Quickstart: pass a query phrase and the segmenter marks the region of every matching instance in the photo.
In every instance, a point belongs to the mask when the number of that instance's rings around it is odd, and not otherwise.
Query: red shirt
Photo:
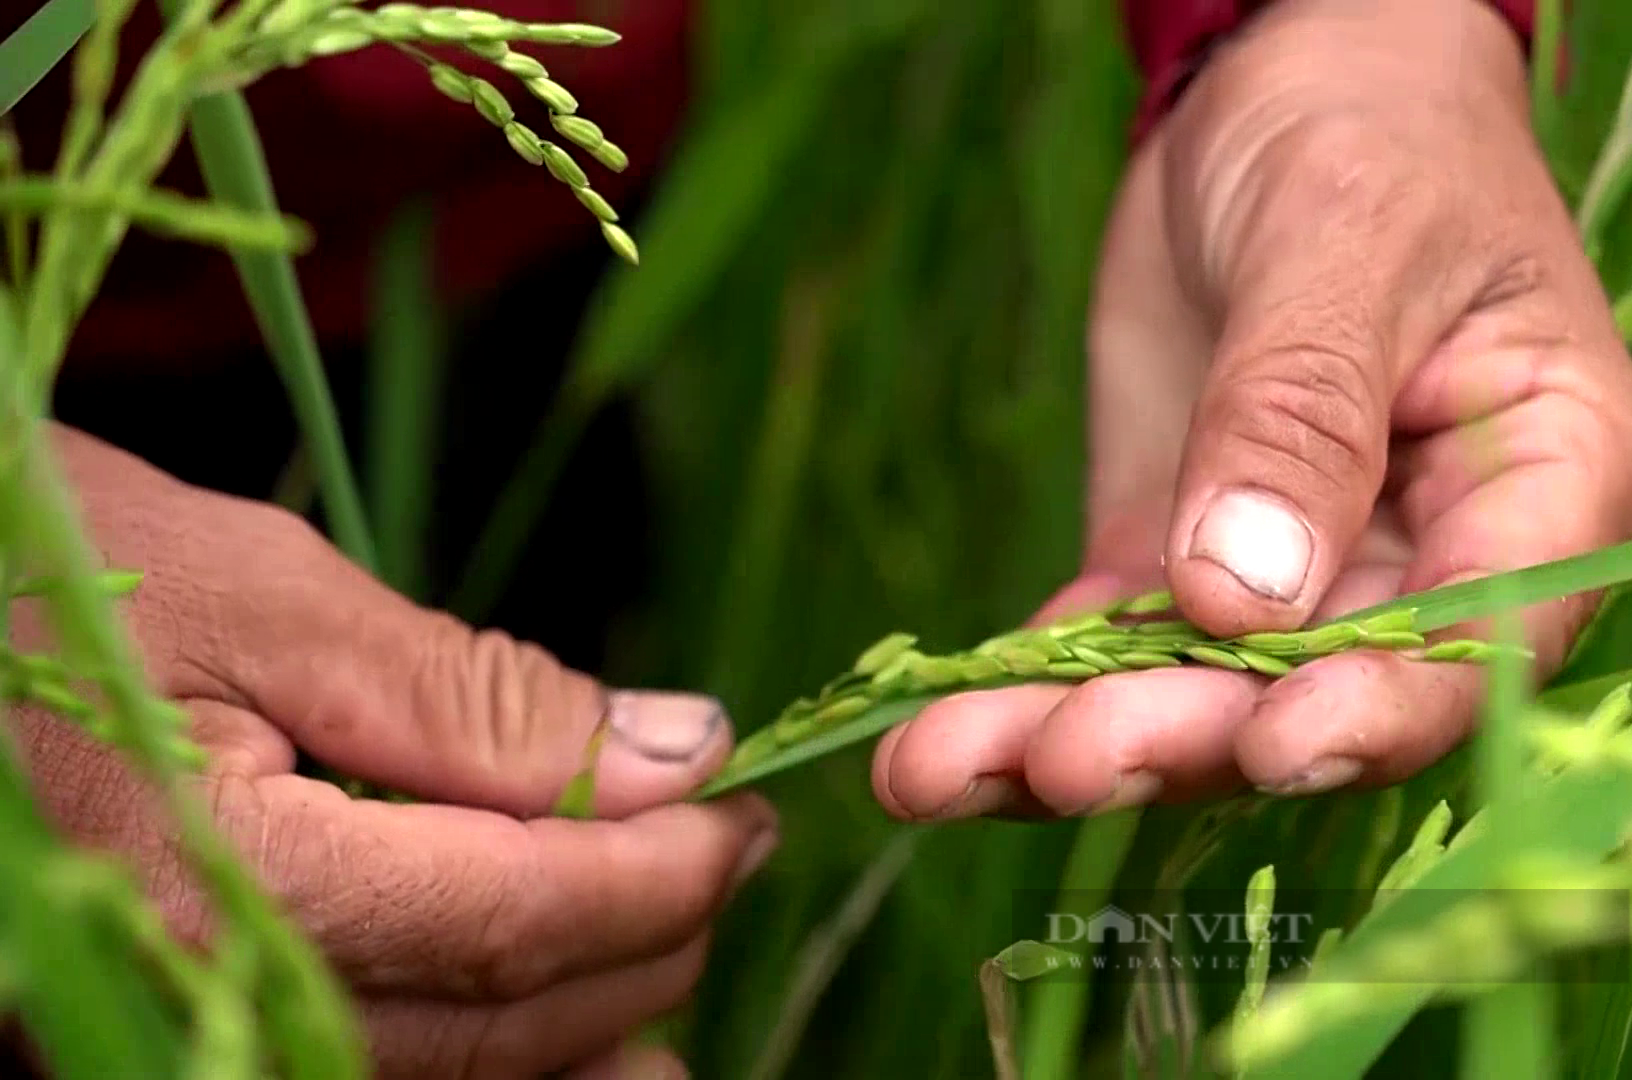
[[[565,245],[599,241],[591,217],[543,170],[524,165],[490,124],[435,91],[417,66],[389,49],[373,48],[267,76],[248,90],[282,208],[314,225],[318,244],[296,263],[318,333],[326,339],[356,338],[366,323],[367,278],[373,243],[392,211],[413,195],[433,195],[438,209],[437,270],[442,294],[454,302],[480,293]],[[608,49],[557,48],[534,51],[582,103],[582,112],[626,150],[632,165],[620,176],[585,162],[595,187],[617,207],[657,169],[683,115],[690,3],[683,0],[484,0],[483,7],[521,19],[589,21],[617,29],[624,40]],[[252,344],[258,339],[235,275],[222,253],[131,233],[72,345],[76,365],[110,358],[150,365],[178,363]],[[1122,0],[1128,39],[1148,86],[1134,132],[1140,133],[1167,107],[1213,39],[1228,32],[1265,0]],[[69,65],[62,65],[17,110],[28,166],[48,169],[66,102]],[[125,40],[124,64],[158,32],[154,5],[142,4]],[[186,143],[161,182],[186,191],[201,192]],[[1530,0],[1491,0],[1528,39],[1532,12]],[[521,116],[547,132],[544,108],[514,87],[505,87]],[[9,32],[8,17],[0,15],[0,35]]]
[[[1191,75],[1211,42],[1226,34],[1254,12],[1269,5],[1271,0],[1120,0],[1130,44],[1147,86],[1136,121],[1136,137],[1147,129],[1169,105]],[[1488,0],[1527,42],[1533,34],[1534,0]]]

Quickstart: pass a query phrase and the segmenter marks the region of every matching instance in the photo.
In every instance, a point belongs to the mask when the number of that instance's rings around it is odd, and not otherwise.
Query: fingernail
[[[688,1073],[672,1054],[662,1047],[627,1043],[614,1053],[560,1075],[563,1080],[687,1080]]]
[[[1260,785],[1259,790],[1267,794],[1279,796],[1304,796],[1320,794],[1347,785],[1359,777],[1364,768],[1360,762],[1350,758],[1335,756],[1317,760],[1311,767],[1286,782],[1276,785]]]
[[[983,776],[972,780],[961,794],[928,816],[933,820],[948,820],[980,817],[1013,805],[1017,798],[1019,789],[1013,781],[1001,776]]]
[[[1188,553],[1189,557],[1207,559],[1223,568],[1254,593],[1274,600],[1293,601],[1302,589],[1313,553],[1313,535],[1299,513],[1277,496],[1256,489],[1236,488],[1218,492],[1193,531]]]
[[[1142,769],[1121,775],[1110,795],[1096,803],[1091,804],[1079,811],[1079,815],[1098,815],[1148,804],[1160,794],[1163,786],[1163,780],[1154,773]]]
[[[688,1080],[688,1074],[682,1065],[667,1054],[652,1053],[620,1063],[617,1080]]]
[[[731,887],[733,891],[741,888],[768,860],[778,846],[780,838],[776,828],[765,828],[753,838],[745,849],[734,871]]]
[[[644,757],[658,762],[684,762],[696,756],[725,721],[725,713],[719,701],[708,696],[685,693],[619,690],[610,693],[608,726],[611,732]]]

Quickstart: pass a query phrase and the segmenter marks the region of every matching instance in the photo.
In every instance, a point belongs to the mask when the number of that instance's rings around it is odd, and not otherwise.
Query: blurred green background
[[[692,121],[648,208],[633,220],[644,265],[611,273],[590,307],[572,358],[588,384],[629,398],[652,494],[650,589],[610,629],[601,672],[614,683],[699,687],[720,695],[744,732],[847,666],[861,647],[892,629],[912,629],[933,648],[957,648],[1021,621],[1076,571],[1083,529],[1085,316],[1101,228],[1125,154],[1138,86],[1112,0],[959,0],[809,0],[780,4],[719,0],[703,5]],[[766,786],[784,818],[784,846],[723,920],[706,981],[676,1037],[697,1077],[983,1077],[992,1069],[976,976],[980,962],[1017,938],[1016,900],[1036,909],[1059,876],[1076,827],[989,823],[934,830],[893,826],[870,797],[866,747]],[[863,888],[847,921],[839,911],[859,883]]]

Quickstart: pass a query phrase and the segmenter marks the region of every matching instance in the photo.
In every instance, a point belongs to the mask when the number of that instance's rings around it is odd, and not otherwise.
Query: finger
[[[222,828],[252,860],[260,876],[354,986],[369,990],[492,1000],[517,1000],[570,975],[666,953],[703,931],[741,884],[768,857],[776,842],[774,811],[756,795],[661,807],[620,822],[544,819],[522,822],[490,812],[446,806],[350,800],[332,786],[293,775],[251,781],[223,779],[216,803]]]
[[[564,1080],[686,1080],[691,1074],[682,1061],[671,1051],[662,1047],[626,1043],[613,1051],[575,1067],[564,1074]]]
[[[420,608],[380,584],[344,558],[302,520],[280,509],[192,488],[89,436],[58,428],[59,445],[92,527],[114,565],[143,567],[145,577],[131,614],[157,682],[171,696],[217,699],[265,715],[311,755],[346,774],[429,799],[480,806],[526,817],[548,812],[582,764],[589,737],[604,722],[607,735],[598,761],[596,812],[614,818],[685,796],[715,771],[731,751],[731,727],[716,700],[690,695],[608,690],[539,648]]]
[[[707,940],[701,936],[662,958],[572,980],[516,1003],[494,1006],[463,1005],[425,1000],[376,1000],[366,1003],[364,1012],[381,1077],[469,1076],[492,1080],[535,1080],[541,1074],[570,1067],[648,1021],[683,1004],[704,969]],[[579,1077],[686,1077],[686,1071],[671,1054],[660,1050],[621,1050],[568,1075]]]
[[[1471,731],[1481,693],[1482,672],[1462,665],[1417,663],[1387,652],[1359,651],[1316,660],[1269,687],[1237,737],[1235,753],[1242,775],[1261,791],[1284,796],[1314,795],[1354,785],[1371,786],[1402,781],[1451,751]]]
[[[173,935],[194,944],[207,939],[206,913],[183,868],[167,801],[121,751],[64,718],[35,708],[11,709],[8,727],[22,753],[25,769],[34,781],[36,803],[43,813],[77,844],[113,853],[127,860],[146,890],[155,900]],[[218,788],[222,777],[249,778],[291,768],[295,757],[291,744],[261,719],[233,706],[216,702],[186,701],[189,734],[208,757],[204,776],[192,780],[205,797]]]
[[[1159,670],[1098,677],[1074,688],[1041,685],[963,695],[937,703],[910,724],[890,734],[875,760],[874,794],[892,815],[907,819],[954,819],[996,814],[1073,816],[1227,791],[1240,785],[1233,754],[1235,730],[1248,718],[1262,681],[1251,675],[1211,670]]]
[[[889,814],[908,820],[934,820],[1018,812],[1024,807],[1024,792],[1019,782],[1023,776],[1026,747],[1045,716],[1070,690],[1065,685],[1033,684],[1003,690],[974,692],[947,697],[926,707],[915,719],[888,732],[874,755],[873,793]]]
[[[1219,636],[1302,625],[1323,596],[1368,520],[1385,476],[1392,400],[1406,378],[1467,307],[1484,281],[1466,268],[1484,264],[1458,214],[1467,212],[1434,181],[1398,164],[1400,152],[1385,141],[1327,124],[1320,133],[1299,132],[1264,150],[1236,201],[1241,219],[1220,225],[1218,268],[1210,282],[1224,311],[1222,335],[1186,439],[1172,524],[1166,541],[1167,571],[1179,606],[1192,621]]]
[[[1282,794],[1312,794],[1355,783],[1373,784],[1397,781],[1432,763],[1466,737],[1475,722],[1483,683],[1483,670],[1463,665],[1426,664],[1384,654],[1360,652],[1318,660],[1272,686],[1241,733],[1237,753],[1243,773],[1258,786]],[[1612,540],[1583,520],[1598,514],[1513,515],[1514,505],[1542,506],[1544,495],[1562,485],[1567,492],[1575,467],[1524,466],[1474,493],[1428,528],[1420,556],[1400,580],[1399,591],[1411,592],[1582,553]],[[1536,652],[1539,673],[1554,671],[1591,610],[1591,598],[1578,596],[1528,608],[1520,615],[1526,640]],[[1490,626],[1450,627],[1439,636],[1490,636]],[[1574,490],[1586,497],[1578,477]]]
[[[1598,330],[1608,317],[1592,309],[1573,316],[1568,302],[1540,295],[1514,299],[1501,310],[1486,313],[1429,361],[1422,380],[1401,395],[1401,412],[1414,423],[1437,432],[1419,441],[1405,467],[1399,498],[1404,522],[1416,537],[1419,553],[1400,584],[1406,592],[1566,557],[1621,540],[1632,527],[1632,480],[1621,466],[1632,447],[1632,367],[1616,338]],[[1544,670],[1560,662],[1578,625],[1597,600],[1583,594],[1532,612],[1528,624]],[[1499,380],[1504,392],[1496,397],[1482,373],[1523,366],[1524,376]],[[1477,424],[1464,424],[1458,405],[1480,397]],[[1558,327],[1561,317],[1580,329]]]
[[[1232,752],[1235,730],[1246,720],[1264,680],[1246,673],[1212,670],[1161,669],[1094,678],[1066,695],[1040,725],[1024,756],[1027,788],[1059,814],[1071,816],[1143,806],[1159,799],[1178,800],[1228,791],[1240,785]]]
[[[890,814],[908,821],[1001,814],[1024,815],[1047,810],[1029,798],[1019,777],[1025,745],[1041,719],[1067,691],[1063,686],[1038,685],[953,695],[927,706],[917,717],[888,731],[873,753],[873,783],[875,796]],[[1111,574],[1088,572],[1060,589],[1027,623],[1037,625],[1108,605],[1126,594],[1124,585]]]
[[[703,695],[614,690],[560,664],[549,652],[496,631],[477,632],[448,616],[419,609],[369,580],[355,580],[346,617],[319,614],[314,596],[268,599],[276,610],[242,647],[244,655],[267,658],[240,679],[256,705],[313,756],[343,772],[429,799],[493,808],[527,818],[551,810],[568,781],[583,768],[592,733],[605,731],[595,762],[595,815],[612,819],[686,796],[723,763],[732,748],[731,727],[719,702]],[[352,576],[328,549],[307,553],[306,565],[323,560],[337,579]]]
[[[1410,592],[1575,555],[1619,540],[1628,534],[1632,492],[1620,464],[1632,450],[1632,392],[1619,376],[1626,363],[1602,364],[1562,342],[1529,350],[1528,377],[1505,381],[1512,392],[1483,402],[1486,417],[1476,430],[1456,427],[1449,403],[1491,390],[1478,373],[1503,368],[1500,345],[1481,330],[1507,321],[1511,313],[1481,313],[1466,340],[1459,336],[1430,360],[1422,389],[1401,395],[1414,424],[1425,429],[1448,426],[1413,449],[1400,495],[1403,519],[1417,540],[1417,554],[1400,579],[1399,590]],[[1271,688],[1241,734],[1237,754],[1244,774],[1264,788],[1291,794],[1319,792],[1347,784],[1388,783],[1425,766],[1456,745],[1475,724],[1483,672],[1472,667],[1411,663],[1398,657],[1359,653],[1318,661]],[[1593,596],[1576,596],[1529,608],[1520,615],[1527,642],[1535,650],[1540,678],[1555,670],[1593,607]],[[1527,337],[1568,307],[1553,304],[1545,311],[1519,311]],[[1444,635],[1490,635],[1490,626],[1450,627]],[[1583,315],[1573,341],[1588,340],[1592,321]]]
[[[908,819],[947,819],[981,815],[1034,816],[1104,812],[1161,799],[1178,800],[1233,790],[1242,780],[1234,758],[1235,733],[1248,717],[1263,681],[1247,675],[1216,671],[1155,671],[1096,678],[1073,690],[1052,686],[1032,686],[954,696],[928,707],[917,719],[888,733],[875,756],[874,794],[892,815]],[[1317,610],[1327,618],[1393,594],[1407,554],[1391,516],[1380,512],[1354,549],[1365,560],[1343,572]],[[1092,575],[1068,587],[1044,610],[1058,615],[1107,603],[1120,594],[1112,578]]]

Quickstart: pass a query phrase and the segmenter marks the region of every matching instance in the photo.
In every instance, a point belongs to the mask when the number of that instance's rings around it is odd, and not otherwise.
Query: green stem
[[[806,942],[793,966],[789,989],[772,1030],[750,1074],[750,1080],[780,1080],[792,1064],[811,1017],[858,937],[872,924],[883,901],[909,865],[922,832],[910,829],[899,832],[869,863],[831,919],[816,929]]]
[[[1533,125],[1541,145],[1550,152],[1556,140],[1559,108],[1558,65],[1562,35],[1562,0],[1538,0],[1535,11],[1535,23],[1532,46],[1531,77],[1530,83]]]
[[[826,281],[820,277],[795,282],[789,287],[783,326],[783,344],[776,364],[738,518],[730,540],[716,601],[712,654],[703,686],[725,701],[743,701],[755,673],[751,659],[774,621],[775,593],[799,505],[798,496],[806,477],[817,432],[832,293]]]
[[[1085,964],[1078,977],[1043,981],[1032,986],[1027,994],[1021,1060],[1024,1064],[1026,1080],[1075,1080],[1080,1053],[1080,1043],[1092,997],[1090,966]],[[1059,897],[1053,910],[1086,918],[1108,902],[1112,888],[1129,852],[1142,815],[1135,810],[1086,820],[1080,825],[1059,886]]]
[[[1614,215],[1619,210],[1632,183],[1632,72],[1628,72],[1612,127],[1592,168],[1577,211],[1577,222],[1586,251],[1596,263],[1601,259],[1605,234]]]
[[[332,533],[340,549],[370,572],[378,570],[375,549],[316,340],[291,258],[281,253],[235,251],[231,254],[256,320],[291,403],[298,424],[309,447]],[[276,216],[278,211],[272,183],[250,111],[241,94],[231,90],[202,98],[191,105],[190,135],[207,188],[214,197],[239,208]],[[180,18],[185,0],[159,0],[167,23]]]
[[[416,204],[402,210],[388,229],[380,252],[374,287],[368,403],[369,415],[367,462],[369,506],[379,544],[378,555],[382,580],[404,594],[424,601],[426,586],[425,542],[431,494],[434,488],[435,434],[443,332],[431,281],[434,218],[428,206]]]
[[[348,556],[372,573],[377,569],[375,549],[318,346],[291,258],[280,253],[233,251],[232,256],[247,297],[310,451],[324,505],[336,543]],[[276,200],[249,109],[241,95],[233,91],[201,99],[193,104],[189,130],[205,181],[214,197],[243,209],[277,214]]]
[[[8,1012],[13,1008],[51,1071],[65,1077],[113,1076],[122,1072],[162,1076],[180,1060],[182,1033],[168,1019],[157,991],[124,941],[113,948],[96,925],[50,887],[65,869],[82,867],[84,856],[67,850],[40,813],[32,797],[32,780],[24,771],[7,734],[0,734],[0,832],[7,840],[0,848],[0,893],[5,903]]]
[[[1469,1080],[1550,1080],[1559,1075],[1559,1064],[1563,1059],[1556,1035],[1558,1016],[1555,984],[1544,980],[1543,972],[1534,968],[1512,983],[1499,987],[1474,999],[1464,1009],[1461,1075]]]
[[[60,207],[115,213],[156,234],[197,243],[236,248],[257,248],[298,253],[310,247],[312,239],[308,228],[297,219],[242,211],[210,202],[190,199],[171,192],[149,189],[98,189],[77,182],[34,178],[0,179],[0,209],[9,215],[26,214],[39,215]]]
[[[7,272],[16,295],[26,301],[29,251],[29,218],[19,209],[13,208],[0,215],[0,227],[5,233],[6,260]],[[17,138],[14,125],[9,117],[0,116],[0,180],[14,180],[22,175],[21,148]]]

